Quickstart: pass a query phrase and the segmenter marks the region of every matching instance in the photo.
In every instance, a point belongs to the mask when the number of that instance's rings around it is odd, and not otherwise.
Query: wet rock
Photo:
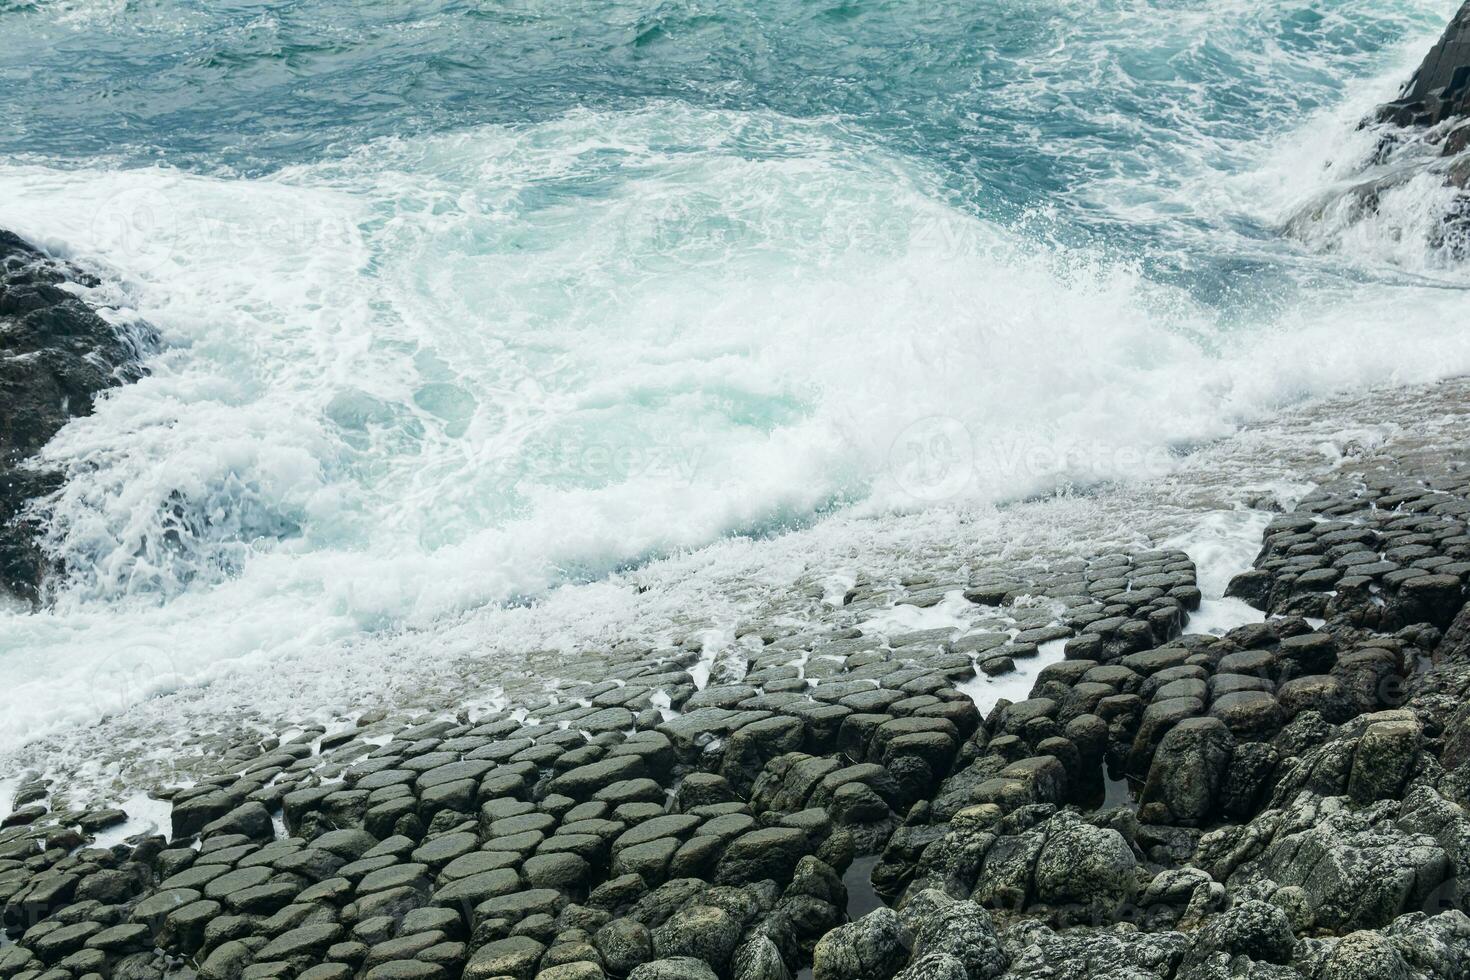
[[[780,882],[789,881],[800,859],[808,850],[808,838],[804,832],[795,828],[773,827],[747,833],[731,842],[719,863],[716,879],[720,884],[745,884],[768,879]]]
[[[1358,741],[1347,784],[1347,795],[1356,803],[1366,803],[1381,799],[1401,798],[1406,783],[1414,770],[1420,749],[1422,730],[1417,718],[1377,722],[1369,725]]]
[[[549,786],[551,792],[563,794],[575,800],[589,799],[598,791],[616,782],[643,777],[647,774],[648,768],[641,756],[623,756],[609,758],[568,771],[553,779]]]
[[[598,930],[594,942],[608,969],[616,975],[626,975],[638,966],[655,958],[652,934],[644,924],[631,918],[618,918],[612,920]]]
[[[1358,931],[1350,934],[1335,944],[1323,963],[1321,974],[1322,980],[1405,980],[1415,974],[1400,952],[1387,937],[1368,931]]]
[[[68,286],[96,286],[97,280],[74,266],[54,260],[9,232],[0,231],[0,403],[5,407],[0,432],[0,589],[26,600],[37,600],[44,577],[53,570],[37,544],[43,520],[24,511],[27,503],[60,487],[60,473],[28,469],[24,466],[71,418],[90,414],[98,397],[107,389],[143,377],[142,359],[157,348],[157,335],[147,326],[119,327],[106,321]]]
[[[1336,676],[1328,674],[1314,674],[1297,677],[1282,684],[1277,693],[1279,702],[1288,720],[1305,711],[1314,711],[1330,722],[1340,723],[1349,719],[1354,713],[1342,681]]]
[[[594,962],[581,961],[553,966],[536,973],[536,980],[603,980],[605,974],[601,966]]]
[[[1181,697],[1152,702],[1145,708],[1128,757],[1128,770],[1140,776],[1146,776],[1156,747],[1170,729],[1183,720],[1203,714],[1205,705],[1202,700],[1192,697]]]
[[[1190,943],[1190,938],[1179,932],[1141,933],[1102,929],[1080,928],[1055,931],[1040,921],[1028,920],[1016,924],[1003,935],[1005,948],[1014,954],[1007,977],[1065,977],[1088,978],[1096,977],[1165,978],[1174,976]]]
[[[273,940],[257,954],[261,960],[290,959],[297,957],[317,957],[338,940],[342,933],[342,927],[334,923],[322,923],[289,930]]]
[[[828,933],[816,945],[813,958],[814,980],[887,980],[897,972],[907,957],[898,915],[890,909],[880,908],[853,922],[839,927]]]
[[[917,957],[897,976],[902,980],[969,980],[970,975],[963,960],[947,953],[928,953]]]
[[[1225,905],[1226,891],[1223,885],[1215,881],[1205,872],[1196,867],[1161,870],[1146,887],[1137,903],[1145,916],[1139,926],[1149,928],[1190,928],[1198,925],[1206,914],[1217,911]]]
[[[1285,717],[1280,706],[1272,695],[1262,691],[1238,691],[1217,697],[1211,704],[1209,714],[1223,721],[1232,734],[1239,740],[1246,741],[1267,739],[1273,735],[1284,725]]]
[[[741,937],[741,924],[728,912],[721,908],[695,905],[677,912],[653,932],[654,952],[661,959],[691,957],[704,961],[721,973],[726,971]]]
[[[766,936],[756,936],[739,948],[734,956],[733,980],[791,980],[791,975],[775,943]]]
[[[516,936],[488,943],[476,950],[466,965],[463,975],[464,980],[491,980],[495,978],[511,977],[517,980],[530,980],[545,949],[544,944],[525,936]]]
[[[1153,757],[1140,802],[1140,818],[1148,822],[1200,826],[1218,816],[1217,807],[1235,749],[1235,740],[1223,722],[1215,717],[1186,719],[1175,726],[1163,739]]]
[[[1449,859],[1439,842],[1429,835],[1404,833],[1381,822],[1381,815],[1368,811],[1352,811],[1342,799],[1320,800],[1305,794],[1285,817],[1286,824],[1267,845],[1259,860],[1241,871],[1242,881],[1261,874],[1280,885],[1301,886],[1310,903],[1317,927],[1351,929],[1385,925],[1404,911],[1420,907],[1451,874]]]
[[[939,904],[933,913],[919,921],[914,931],[912,954],[916,962],[927,956],[948,956],[960,962],[970,980],[993,980],[1005,971],[1009,963],[1009,957],[1002,948],[989,912],[973,901],[951,901],[946,904]]]
[[[628,975],[628,980],[718,980],[718,975],[711,967],[698,959],[688,958],[671,958],[655,960],[638,967]]]
[[[1247,901],[1209,919],[1198,937],[1198,947],[1209,952],[1222,951],[1232,955],[1244,955],[1253,960],[1274,963],[1287,963],[1291,958],[1295,939],[1286,912],[1274,905],[1259,901]]]
[[[1132,897],[1137,885],[1134,869],[1138,861],[1126,841],[1118,831],[1094,827],[1066,814],[1053,820],[1058,825],[1048,836],[1038,855],[1035,868],[1035,887],[1038,900],[1053,905],[1076,904],[1109,911]]]
[[[275,835],[269,812],[264,805],[258,802],[247,802],[202,827],[199,836],[206,838],[219,835],[234,834],[257,840],[270,840]]]

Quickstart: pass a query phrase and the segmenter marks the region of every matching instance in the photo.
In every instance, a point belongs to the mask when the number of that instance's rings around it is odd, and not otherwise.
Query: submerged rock
[[[25,511],[26,504],[59,488],[62,474],[26,465],[29,461],[70,419],[92,413],[97,396],[108,388],[138,380],[145,373],[140,362],[156,345],[156,336],[146,327],[119,328],[106,320],[77,295],[78,287],[95,287],[98,281],[78,268],[52,258],[11,233],[0,230],[0,588],[25,600],[36,601],[49,564],[37,544],[37,520]]]

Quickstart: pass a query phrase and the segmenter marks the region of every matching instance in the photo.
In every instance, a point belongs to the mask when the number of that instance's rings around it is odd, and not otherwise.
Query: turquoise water
[[[1120,220],[1087,195],[1089,185],[1119,178],[1146,187],[1172,184],[1201,165],[1226,172],[1248,160],[1250,145],[1341,99],[1346,84],[1389,67],[1404,40],[1436,32],[1451,5],[1442,2],[1184,3],[1126,2],[743,2],[202,3],[132,2],[26,3],[6,0],[0,66],[7,87],[0,152],[79,166],[101,158],[117,166],[163,165],[193,172],[252,177],[343,156],[379,138],[415,139],[487,125],[517,126],[557,119],[572,110],[629,111],[663,100],[703,109],[835,120],[848,138],[921,163],[942,198],[981,216],[1013,221],[1031,207],[1063,206],[1062,238],[1093,232],[1114,245],[1149,246],[1169,230]],[[596,185],[574,181],[547,194],[598,194]],[[782,150],[754,143],[741,149],[755,156]]]
[[[1027,495],[1165,473],[1183,451],[1292,400],[1364,384],[1427,378],[1470,369],[1470,342],[1454,324],[1462,271],[1427,246],[1423,226],[1441,191],[1417,184],[1370,223],[1319,222],[1307,236],[1283,236],[1286,220],[1342,186],[1373,145],[1356,121],[1393,92],[1450,13],[1451,2],[941,2],[24,3],[0,1],[0,222],[104,273],[96,299],[155,323],[170,344],[144,383],[116,392],[47,449],[70,479],[45,506],[52,550],[69,568],[45,611],[1,613],[0,653],[15,681],[5,696],[2,737],[99,713],[59,694],[58,670],[83,677],[109,649],[142,666],[141,693],[195,683],[262,656],[281,662],[406,626],[432,634],[457,616],[736,534],[771,534],[832,515],[985,506]]]

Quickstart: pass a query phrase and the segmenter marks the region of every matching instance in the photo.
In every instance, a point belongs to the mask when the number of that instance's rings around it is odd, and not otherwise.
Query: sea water
[[[486,639],[475,619],[555,594],[567,618],[613,642],[623,620],[604,577],[671,555],[723,555],[754,579],[794,556],[759,543],[834,521],[945,513],[1167,474],[1196,447],[1306,398],[1470,371],[1463,268],[1431,243],[1445,191],[1431,178],[1408,180],[1365,222],[1339,205],[1375,145],[1357,122],[1396,92],[1456,5],[1450,1],[1166,4],[1157,0],[825,0],[416,0],[404,3],[0,0],[0,224],[101,275],[90,297],[118,318],[151,321],[167,342],[142,382],[111,392],[44,450],[68,480],[41,508],[48,551],[65,566],[44,609],[0,611],[0,747],[125,711],[151,696],[256,676],[278,704],[374,690]]]

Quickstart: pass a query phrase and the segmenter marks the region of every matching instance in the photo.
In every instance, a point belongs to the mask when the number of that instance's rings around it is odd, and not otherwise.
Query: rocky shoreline
[[[1142,980],[1468,980],[1470,962],[1470,472],[1441,445],[1348,466],[1265,524],[1257,558],[1225,591],[1255,611],[1212,633],[1197,556],[1177,547],[1110,549],[1077,557],[920,566],[903,575],[823,581],[801,597],[813,615],[749,617],[721,644],[696,629],[673,641],[529,654],[526,675],[489,709],[469,697],[411,718],[374,708],[266,734],[200,735],[198,772],[152,791],[160,826],[139,830],[138,808],[86,806],[64,781],[27,772],[0,797],[0,980],[624,980],[1079,980],[1102,976]],[[104,387],[136,377],[138,349],[60,285],[82,275],[1,234],[0,326],[74,325],[81,375],[33,344],[53,383],[5,429],[2,569],[12,590],[34,598],[44,567],[17,514],[55,478],[19,466]],[[1462,77],[1439,62],[1462,54],[1463,12],[1392,117],[1402,125],[1438,127],[1463,110]]]
[[[1286,233],[1323,246],[1318,226],[1338,219],[1348,226],[1373,218],[1385,218],[1392,223],[1407,220],[1401,206],[1390,205],[1391,198],[1408,193],[1415,182],[1444,190],[1427,206],[1433,213],[1408,219],[1409,224],[1396,227],[1396,234],[1422,236],[1429,252],[1441,261],[1460,262],[1470,253],[1470,1],[1462,5],[1395,100],[1382,105],[1359,125],[1373,137],[1368,153],[1354,163],[1339,187],[1304,208],[1286,222]]]
[[[155,793],[171,807],[168,832],[115,839],[128,813],[51,804],[45,780],[24,781],[0,835],[0,892],[9,944],[0,949],[0,977],[405,978],[585,978],[778,980],[808,969],[817,980],[1036,977],[1466,977],[1470,963],[1470,617],[1470,473],[1407,463],[1312,493],[1267,526],[1257,562],[1230,585],[1265,616],[1220,636],[1188,632],[1201,597],[1191,556],[1172,549],[1118,553],[945,578],[855,584],[833,597],[824,629],[757,629],[714,658],[695,636],[674,647],[603,650],[557,666],[565,680],[492,711],[393,720],[381,712],[228,746],[216,761],[217,774]],[[951,609],[961,603],[975,614],[966,627],[864,629],[873,611]]]
[[[143,359],[157,348],[157,335],[144,324],[113,325],[78,293],[98,285],[98,280],[80,268],[55,259],[10,232],[0,230],[0,569],[0,591],[33,603],[40,597],[44,579],[56,569],[38,545],[43,519],[27,510],[28,504],[57,490],[63,474],[32,463],[37,453],[70,419],[91,413],[95,399],[106,389],[138,380],[144,375]]]

